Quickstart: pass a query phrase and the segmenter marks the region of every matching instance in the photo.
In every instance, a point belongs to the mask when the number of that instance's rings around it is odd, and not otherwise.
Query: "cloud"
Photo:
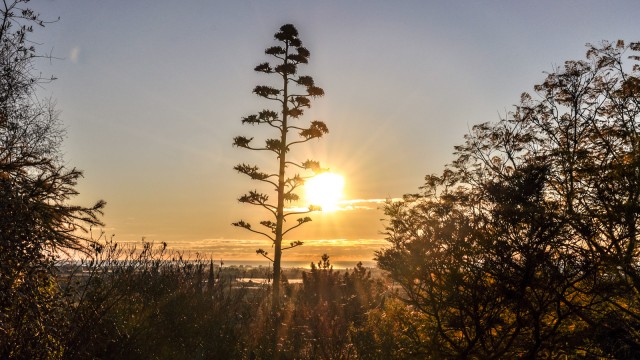
[[[332,211],[343,211],[366,210],[376,210],[380,208],[380,206],[388,201],[395,202],[402,201],[402,198],[389,198],[383,199],[377,198],[379,199],[359,199],[343,200],[338,202],[337,207]],[[309,209],[305,207],[292,207],[284,209],[287,211],[294,212],[304,212]]]
[[[77,64],[79,57],[80,53],[80,49],[77,45],[76,47],[72,48],[69,55],[69,59],[70,59],[72,63]]]
[[[384,204],[389,201],[393,202],[402,201],[402,198],[387,198],[385,199],[360,199],[344,200],[339,203],[339,210],[374,210],[379,209],[379,205]]]

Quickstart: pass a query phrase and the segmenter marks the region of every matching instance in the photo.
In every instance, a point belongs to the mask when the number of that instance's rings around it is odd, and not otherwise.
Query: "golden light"
[[[305,190],[306,199],[309,205],[320,206],[323,211],[332,211],[338,209],[338,204],[343,195],[344,182],[344,178],[340,175],[334,173],[326,172],[307,179],[304,186]]]

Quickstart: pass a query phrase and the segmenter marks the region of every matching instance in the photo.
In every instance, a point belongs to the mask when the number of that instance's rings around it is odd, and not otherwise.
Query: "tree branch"
[[[274,262],[274,260],[270,257],[269,257],[267,252],[262,249],[258,249],[257,251],[256,249],[256,253],[262,256],[272,262]]]
[[[290,243],[290,246],[284,247],[280,250],[286,250],[290,249],[303,245],[303,242],[298,240]]]
[[[240,227],[254,233],[259,234],[268,238],[273,241],[275,241],[275,239],[270,235],[266,233],[256,230],[252,229],[251,224],[248,223],[242,220],[240,220],[240,221],[232,223],[233,226]]]

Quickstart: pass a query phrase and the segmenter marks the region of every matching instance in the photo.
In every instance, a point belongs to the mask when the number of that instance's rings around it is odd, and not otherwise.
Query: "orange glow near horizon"
[[[344,177],[334,173],[326,172],[307,179],[304,186],[306,199],[309,205],[320,206],[323,211],[333,211],[338,209],[338,202],[343,198]]]

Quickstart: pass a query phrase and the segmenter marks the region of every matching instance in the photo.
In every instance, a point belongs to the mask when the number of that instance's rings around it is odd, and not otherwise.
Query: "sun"
[[[334,173],[326,172],[315,176],[305,181],[305,193],[308,204],[321,207],[322,211],[332,211],[338,209],[338,204],[343,195],[344,181],[343,176]]]

